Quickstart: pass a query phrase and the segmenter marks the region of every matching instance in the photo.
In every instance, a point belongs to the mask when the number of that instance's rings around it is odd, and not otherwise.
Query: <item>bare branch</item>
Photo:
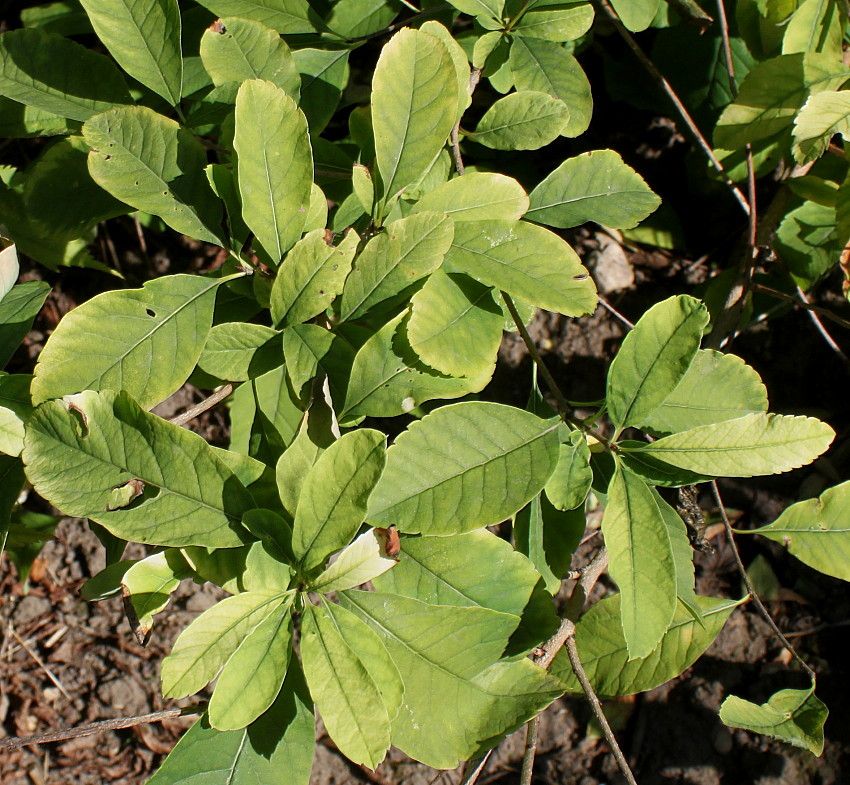
[[[206,411],[212,408],[225,399],[232,393],[235,388],[233,384],[228,383],[220,387],[209,396],[197,404],[191,407],[181,414],[170,419],[169,422],[180,426],[184,426],[196,417]]]
[[[206,704],[197,704],[181,709],[171,709],[132,717],[118,718],[98,722],[89,725],[26,737],[13,737],[0,739],[0,750],[9,750],[18,748],[23,746],[56,742],[98,734],[104,732],[131,727],[137,725],[161,721],[187,715],[204,713]]]
[[[713,150],[699,129],[686,108],[670,84],[639,46],[632,35],[624,26],[613,8],[607,0],[600,0],[600,5],[618,32],[635,55],[672,102],[677,112],[704,153],[723,179],[744,211],[749,215],[750,209],[748,201],[728,174],[723,166],[714,154]]]
[[[804,669],[812,679],[816,679],[816,673],[802,658],[786,637],[780,630],[757,594],[747,573],[734,539],[734,532],[715,479],[710,484],[723,521],[727,536],[739,573],[752,600],[758,610],[773,632],[785,647]]]

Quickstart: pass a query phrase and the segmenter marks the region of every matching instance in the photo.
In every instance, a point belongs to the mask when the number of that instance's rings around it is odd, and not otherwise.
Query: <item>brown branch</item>
[[[459,117],[452,129],[450,135],[450,139],[454,163],[457,174],[461,177],[465,172],[465,168],[460,149],[459,134],[461,118]],[[471,69],[468,88],[470,97],[474,94],[481,77],[482,72],[481,68],[475,67]]]
[[[658,84],[668,97],[698,145],[721,176],[744,211],[749,214],[750,206],[746,198],[728,174],[684,105],[670,84],[639,46],[632,35],[624,26],[613,8],[607,0],[599,0],[600,6],[609,18],[617,31],[644,67]]]
[[[205,704],[197,704],[181,709],[170,709],[132,717],[118,718],[97,722],[89,725],[26,737],[13,737],[0,739],[0,750],[10,750],[29,745],[41,744],[61,741],[93,735],[108,731],[117,730],[143,724],[161,721],[191,714],[200,714],[206,709]]]
[[[810,676],[814,680],[817,673],[804,661],[793,646],[781,631],[764,605],[755,590],[744,565],[734,539],[734,532],[721,496],[716,480],[712,480],[710,484],[722,518],[728,541],[740,575],[751,598],[759,612],[779,640]]]
[[[845,319],[835,314],[829,310],[812,304],[805,300],[800,298],[758,283],[753,283],[751,286],[752,291],[761,293],[774,298],[786,301],[798,307],[815,313],[847,329],[850,329],[850,320]]]
[[[225,399],[234,391],[235,387],[231,382],[220,387],[209,396],[197,404],[191,407],[181,414],[169,419],[168,422],[181,426],[185,425],[199,415],[212,408]]]

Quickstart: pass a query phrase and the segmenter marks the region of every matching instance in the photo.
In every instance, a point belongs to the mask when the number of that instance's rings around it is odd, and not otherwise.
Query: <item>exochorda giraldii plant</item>
[[[647,690],[678,675],[706,649],[740,601],[695,595],[693,553],[685,522],[657,491],[732,476],[770,475],[807,464],[826,450],[835,434],[817,419],[772,414],[758,373],[734,356],[700,348],[710,317],[701,301],[682,294],[652,306],[624,341],[608,373],[605,399],[587,421],[548,408],[534,389],[527,409],[476,399],[493,375],[503,331],[523,328],[539,308],[578,318],[597,306],[595,284],[559,231],[590,221],[630,230],[658,207],[660,200],[614,150],[598,150],[562,161],[527,190],[488,160],[464,169],[466,149],[534,150],[586,130],[592,107],[588,82],[572,51],[594,24],[592,5],[460,1],[421,12],[384,42],[365,96],[352,89],[348,57],[397,18],[394,4],[364,0],[179,3],[174,0],[81,0],[83,12],[42,5],[23,11],[24,28],[0,34],[0,91],[7,135],[57,137],[25,171],[3,168],[0,189],[3,231],[20,251],[48,266],[104,267],[87,250],[98,222],[122,215],[226,249],[226,264],[210,275],[169,275],[97,296],[65,315],[39,357],[33,374],[0,376],[0,492],[6,529],[23,482],[64,513],[96,522],[106,542],[131,541],[156,547],[142,560],[120,560],[120,547],[83,592],[91,600],[124,594],[138,635],[145,640],[180,580],[211,581],[231,594],[186,627],[162,666],[162,691],[169,699],[191,696],[217,680],[202,717],[184,736],[151,782],[307,783],[313,758],[315,707],[336,745],[350,760],[375,768],[392,744],[431,766],[448,769],[489,749],[564,693],[583,691],[565,650],[551,650],[544,668],[530,655],[560,629],[553,602],[584,529],[588,499],[605,504],[602,532],[617,593],[593,605],[576,623],[575,643],[594,691],[607,698]],[[783,690],[762,707],[731,697],[724,706],[723,721],[775,735],[819,752],[826,710],[809,690]],[[224,450],[149,412],[188,380],[230,396],[231,444]],[[26,334],[48,291],[45,283],[18,283],[17,253],[10,246],[0,256],[2,362]],[[804,507],[794,506],[762,534],[791,541],[792,553],[818,569],[847,578],[846,568],[821,546]],[[843,485],[815,502],[820,532],[836,523]],[[482,79],[501,95],[473,122],[469,97]],[[86,48],[68,36],[94,31],[109,55]],[[484,527],[513,520],[513,545]],[[391,446],[374,419],[397,418]],[[597,428],[604,413],[614,428],[608,439]],[[458,12],[476,20],[452,33]]]

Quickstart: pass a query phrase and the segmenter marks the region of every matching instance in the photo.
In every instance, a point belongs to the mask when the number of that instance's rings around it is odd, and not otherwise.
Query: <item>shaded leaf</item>
[[[133,101],[119,70],[108,57],[94,52],[69,39],[34,28],[6,31],[0,37],[0,94],[37,109],[74,120],[84,121],[96,114]]]
[[[304,48],[292,53],[300,75],[301,87],[300,106],[307,118],[311,133],[315,135],[321,133],[331,118],[337,106],[343,89],[348,82],[349,73],[348,62],[349,50],[327,50]],[[315,153],[318,160],[318,149]]]
[[[583,433],[579,431],[570,432],[568,441],[560,445],[558,462],[552,475],[546,483],[545,492],[548,499],[556,509],[564,511],[577,508],[584,503],[592,483],[592,471],[590,467],[590,449]]]
[[[244,381],[268,372],[283,362],[281,334],[274,329],[261,325],[244,322],[228,322],[212,327],[197,362],[198,366],[207,373],[219,379],[231,381]]]
[[[35,318],[51,290],[49,284],[44,281],[29,281],[14,286],[0,302],[0,368],[5,367],[23,339],[29,331]]]
[[[246,729],[231,731],[217,731],[211,727],[206,716],[197,722],[183,735],[155,775],[149,781],[149,785],[231,785],[246,781],[259,785],[308,785],[313,761],[315,726],[312,702],[299,665],[296,660],[290,665],[285,682],[273,705]]]
[[[312,33],[317,29],[312,19],[312,12],[306,0],[202,0],[198,3],[220,17],[234,16],[256,21],[274,29],[280,34],[291,34]]]
[[[661,0],[610,0],[613,6],[625,27],[634,32],[640,32],[649,27],[661,7]]]

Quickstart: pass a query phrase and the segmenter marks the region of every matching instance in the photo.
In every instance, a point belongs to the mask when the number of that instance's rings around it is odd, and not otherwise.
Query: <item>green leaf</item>
[[[686,524],[682,517],[661,496],[656,489],[652,489],[653,497],[663,520],[667,528],[675,570],[676,580],[676,595],[679,600],[697,620],[701,623],[701,613],[695,592],[695,580],[694,551],[691,545]]]
[[[453,0],[452,5],[460,11],[471,16],[481,17],[487,19],[499,20],[501,18],[505,4],[505,0]]]
[[[342,38],[349,40],[371,35],[386,28],[396,17],[399,12],[399,7],[384,0],[341,0],[333,5],[330,15],[326,19],[327,26]]]
[[[358,247],[359,236],[351,229],[337,247],[332,244],[332,233],[326,229],[317,229],[308,234],[294,245],[279,268],[272,290],[271,299],[271,310],[274,323],[283,326],[297,325],[323,312],[342,291]]]
[[[814,683],[809,690],[784,689],[774,693],[766,703],[759,705],[734,696],[727,696],[720,708],[720,718],[727,726],[744,729],[779,739],[806,750],[817,756],[822,755],[824,744],[823,726],[828,714],[827,706],[814,694]]]
[[[121,592],[125,599],[125,610],[129,602],[136,619],[130,618],[133,631],[139,641],[144,644],[153,627],[153,616],[165,608],[170,599],[170,595],[177,589],[181,580],[193,576],[193,571],[178,551],[169,549],[152,555],[134,563],[124,571],[120,581]]]
[[[44,281],[29,281],[14,286],[0,302],[0,368],[5,367],[23,339],[29,331],[35,318],[51,290],[49,284]]]
[[[281,456],[276,465],[276,479],[279,495],[285,511],[294,518],[304,482],[310,469],[320,456],[335,440],[332,431],[333,413],[323,400],[315,399],[305,414],[295,438]]]
[[[32,376],[21,374],[8,375],[0,373],[0,453],[17,457],[23,448],[24,424],[32,413],[33,409],[31,404],[30,391]]]
[[[773,523],[761,528],[739,533],[756,533],[787,546],[789,552],[809,566],[821,572],[850,582],[850,529],[846,521],[847,504],[850,499],[850,482],[845,482],[824,491],[818,499],[808,499],[789,506]]]
[[[301,236],[310,199],[313,163],[306,118],[291,97],[270,82],[249,79],[243,83],[237,94],[234,145],[238,158],[238,182],[242,200],[243,218],[274,265],[278,263],[285,252],[290,249]]]
[[[673,679],[693,664],[716,638],[731,613],[742,601],[697,596],[697,602],[705,626],[700,625],[683,607],[679,607],[657,647],[644,659],[630,659],[620,623],[621,594],[601,599],[576,624],[576,645],[583,665],[594,691],[602,698],[627,695],[652,689]],[[553,674],[565,683],[569,692],[583,693],[564,650],[557,656],[551,668]]]
[[[559,42],[571,41],[581,37],[590,30],[594,17],[594,9],[590,2],[568,2],[549,5],[541,3],[529,3],[533,8],[523,13],[517,22],[510,27],[515,36]]]
[[[207,373],[219,379],[231,381],[244,381],[268,372],[283,362],[282,344],[280,332],[262,325],[243,322],[228,322],[215,326],[211,329],[197,362],[198,366]]]
[[[183,75],[183,65],[181,47],[181,18],[177,0],[80,0],[97,35],[121,67],[131,76],[161,96],[173,106],[177,106],[181,98]]]
[[[634,32],[640,32],[649,27],[661,7],[661,0],[611,0],[612,5],[626,28]]]
[[[560,136],[570,117],[569,107],[561,100],[543,92],[526,90],[509,94],[493,103],[478,123],[475,131],[467,134],[468,138],[487,147],[499,150],[536,150],[550,143]]]
[[[386,555],[387,536],[386,531],[372,528],[366,531],[341,551],[337,557],[310,585],[310,591],[326,593],[354,588],[377,578],[397,565],[397,560]]]
[[[67,38],[31,28],[5,32],[0,37],[0,94],[37,109],[74,120],[83,121],[100,112],[133,102],[119,69],[104,55],[96,53]]]
[[[513,521],[514,538],[517,550],[528,557],[543,580],[547,592],[553,596],[557,593],[570,566],[572,556],[581,541],[586,525],[584,509],[559,511],[550,503],[544,494],[538,494],[527,506],[518,512]]]
[[[539,576],[527,558],[513,549],[510,544],[485,529],[476,530],[451,536],[402,536],[398,565],[373,582],[376,590],[411,598],[434,605],[441,605],[482,607],[519,617],[528,603]]]
[[[642,448],[646,443],[630,440],[622,440],[617,443],[621,449],[620,454],[623,464],[633,472],[644,478],[649,484],[667,487],[678,487],[706,482],[714,478],[711,474],[702,474],[685,470],[643,453]],[[633,452],[628,452],[628,448],[635,448]]]
[[[115,290],[98,295],[67,314],[48,340],[36,365],[32,391],[34,404],[82,390],[125,390],[147,409],[162,401],[182,386],[193,370],[204,346],[212,321],[216,290],[223,280],[181,274],[163,277],[147,282],[141,290]]]
[[[846,21],[845,10],[837,0],[803,0],[788,22],[782,41],[782,54],[821,52],[829,56],[837,63],[842,63],[842,46]]]
[[[602,529],[609,555],[609,573],[620,589],[621,603],[621,621],[630,659],[644,658],[654,650],[673,618],[676,607],[676,571],[670,539],[667,527],[650,488],[641,478],[627,470],[619,469],[609,485],[607,504],[602,522]]]
[[[424,195],[414,207],[413,212],[434,211],[447,214],[456,222],[495,219],[517,221],[528,209],[528,197],[521,185],[514,179],[498,173],[480,172],[472,172],[442,184]]]
[[[80,125],[75,121],[69,120],[54,113],[41,110],[32,106],[28,106],[0,95],[0,136],[7,138],[23,138],[35,136],[49,136],[62,135],[73,132]]]
[[[242,639],[227,660],[216,683],[214,692],[208,708],[209,723],[218,730],[236,730],[252,723],[271,706],[282,686],[290,659],[293,628],[292,616],[290,612],[291,601],[289,597],[283,603],[277,606],[273,612],[250,630],[244,630]]]
[[[378,634],[357,616],[339,605],[324,601],[323,608],[328,614],[345,642],[349,645],[375,682],[381,694],[389,720],[392,721],[398,714],[404,690],[402,678],[386,647]]]
[[[569,228],[593,221],[612,228],[623,229],[633,228],[656,209],[662,203],[637,172],[623,162],[619,154],[611,150],[597,150],[566,160],[540,183],[530,194],[530,209],[526,215],[527,219],[561,228]]]
[[[415,215],[391,222],[383,233],[372,239],[355,261],[353,269],[345,283],[339,309],[342,320],[359,319],[375,306],[398,295],[439,267],[451,245],[454,234],[453,220],[440,212],[424,211]]]
[[[709,321],[708,311],[701,302],[690,296],[678,295],[667,299],[649,309],[625,338],[608,372],[606,400],[617,435],[626,427],[640,423],[659,407],[685,376],[698,350],[704,329]]]
[[[299,97],[301,81],[296,63],[286,42],[272,29],[254,21],[231,17],[221,19],[212,27],[204,31],[200,44],[200,55],[205,69],[215,85],[258,79],[271,82],[297,101]]]
[[[563,691],[561,684],[527,659],[511,662],[496,662],[517,622],[517,617],[483,608],[429,605],[413,599],[375,592],[350,591],[341,595],[342,601],[376,631],[386,646],[404,681],[404,698],[398,714],[392,724],[392,743],[409,755],[430,766],[448,769],[471,757],[481,749],[493,745],[501,735],[511,731],[544,708]]]
[[[455,69],[458,100],[456,120],[458,120],[471,103],[471,96],[469,88],[470,70],[470,65],[464,49],[453,36],[450,30],[438,21],[430,20],[420,26],[420,30],[437,38],[445,45],[452,59]]]
[[[456,90],[445,90],[445,85],[457,82],[454,63],[445,44],[434,36],[412,29],[405,28],[397,33],[382,50],[373,75],[371,106],[377,165],[382,184],[382,203],[386,204],[428,170],[445,144],[457,116],[458,98]]]
[[[593,103],[590,84],[583,70],[573,55],[557,43],[536,38],[516,37],[513,41],[510,52],[510,66],[517,91],[536,91],[546,93],[563,101],[569,108],[569,119],[561,131],[562,136],[575,137],[587,131],[592,115]]]
[[[241,517],[253,504],[250,494],[201,437],[142,410],[125,392],[86,392],[40,405],[27,424],[23,456],[29,480],[40,494],[68,515],[93,519],[121,538],[149,544],[180,546],[198,544],[210,547],[235,547],[243,543]],[[129,506],[109,509],[110,504],[120,503],[120,489],[140,482],[145,492]]]
[[[220,245],[222,205],[213,192],[205,175],[206,153],[197,137],[171,120],[146,107],[116,108],[93,117],[83,127],[83,136],[92,149],[89,155],[89,172],[99,185],[118,199],[142,211],[156,215],[176,231],[202,241]]]
[[[583,504],[590,489],[593,475],[590,466],[590,449],[583,433],[579,431],[571,431],[568,442],[560,444],[558,462],[554,472],[545,485],[546,496],[555,508],[561,511],[575,509]]]
[[[846,206],[846,195],[841,188],[837,195],[837,207],[830,207],[808,201],[784,215],[780,223],[774,241],[776,250],[783,260],[795,284],[807,289],[823,274],[834,266],[844,247],[844,233],[847,229],[844,213]]]
[[[702,474],[716,476],[750,477],[784,472],[810,463],[827,449],[835,435],[830,426],[814,418],[763,413],[757,413],[715,424],[701,426],[665,437],[641,448],[623,448],[629,451],[659,459],[674,466]]]
[[[809,98],[794,119],[794,127],[793,131],[794,143],[792,150],[796,161],[801,165],[815,160],[825,153],[833,136],[840,133],[844,139],[850,135],[850,90],[837,92],[824,92],[813,95]]]
[[[368,521],[382,526],[395,525],[401,532],[430,534],[454,534],[500,522],[514,514],[540,491],[553,470],[557,459],[557,423],[505,405],[480,402],[467,402],[442,407],[410,425],[388,450],[386,468],[370,499]]]
[[[841,63],[826,55],[818,53],[786,54],[757,64],[747,76],[735,101],[724,110],[717,124],[714,135],[715,146],[727,149],[735,149],[771,136],[790,127],[794,117],[809,97],[820,92],[838,90],[850,75]]]
[[[281,607],[290,603],[290,597],[277,589],[267,589],[240,593],[222,600],[201,614],[180,634],[171,651],[163,660],[161,676],[164,697],[181,697],[193,695],[214,679],[243,641],[262,625],[268,618],[277,619],[280,615]]]
[[[278,33],[291,35],[315,32],[317,28],[312,20],[313,14],[306,0],[202,0],[198,3],[220,17],[240,17],[258,22],[277,31]]]
[[[299,498],[293,528],[293,551],[307,570],[319,565],[334,551],[348,544],[366,518],[367,501],[384,468],[386,436],[379,431],[363,428],[344,435],[320,455],[307,474]]]
[[[456,225],[454,239],[446,260],[454,267],[486,285],[495,287],[534,305],[570,316],[588,315],[595,309],[597,302],[595,285],[573,250],[566,242],[549,230],[523,221],[493,221],[462,222]]]
[[[447,274],[438,269],[428,279],[423,287],[413,297],[411,314],[407,327],[407,334],[411,347],[425,364],[439,372],[454,376],[474,376],[493,367],[502,337],[503,315],[493,297],[492,290],[462,274]]]
[[[451,399],[482,390],[492,378],[494,365],[473,377],[451,377],[438,374],[425,366],[411,348],[405,333],[405,312],[387,323],[362,345],[357,353],[353,363],[340,418],[349,420],[363,416],[390,417],[409,412],[425,402],[435,399]]]
[[[247,781],[255,785],[308,785],[313,762],[315,731],[313,707],[299,664],[296,659],[290,665],[285,682],[273,705],[258,719],[245,729],[233,731],[218,731],[212,728],[206,716],[197,722],[183,735],[148,785],[233,785]]]
[[[302,621],[301,651],[308,685],[330,736],[344,755],[354,762],[366,765],[373,769],[382,761],[390,745],[390,722],[386,708],[378,688],[365,666],[345,640],[326,609],[307,604]]]
[[[321,133],[331,118],[338,104],[341,94],[349,79],[348,50],[324,50],[307,48],[298,50],[292,53],[300,75],[301,87],[300,106],[307,118],[311,133],[315,135]]]
[[[636,423],[657,433],[673,433],[695,427],[737,418],[752,413],[766,412],[768,407],[767,392],[757,372],[737,356],[710,350],[700,350],[679,383],[661,405]]]

